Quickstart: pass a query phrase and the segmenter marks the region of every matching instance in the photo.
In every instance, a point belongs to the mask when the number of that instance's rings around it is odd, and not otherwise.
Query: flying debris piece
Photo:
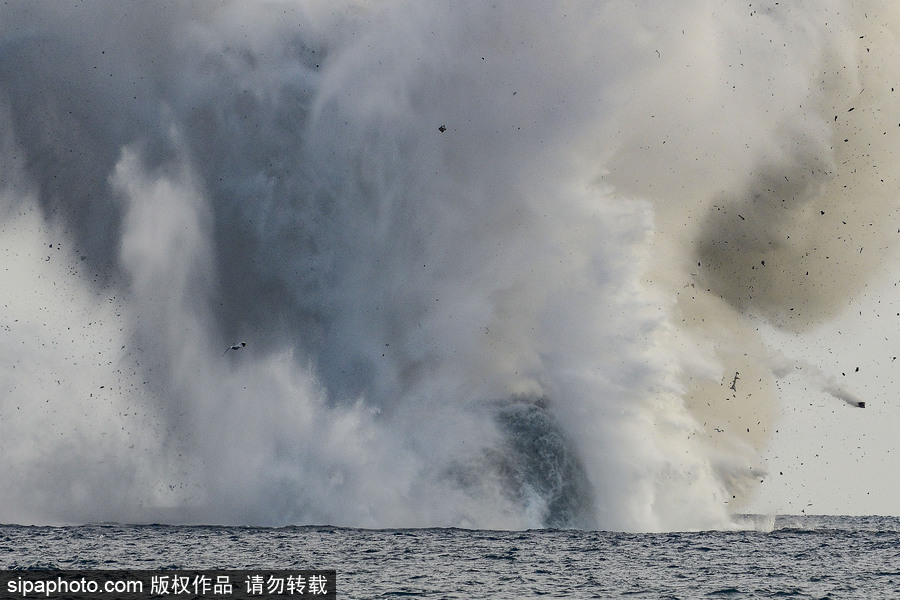
[[[804,373],[806,377],[822,391],[837,399],[841,400],[853,407],[866,408],[866,402],[858,395],[844,386],[834,377],[828,377],[816,366],[797,360],[792,360],[780,354],[773,356],[772,373],[778,378],[785,377],[793,372],[799,372]]]
[[[241,342],[233,345],[226,349],[224,353],[223,352],[223,357],[229,350],[233,350],[236,351],[241,349],[246,346],[246,342]]]
[[[853,392],[838,383],[834,378],[830,378],[823,390],[836,398],[841,400],[854,407],[865,408],[866,403],[858,396]]]
[[[735,371],[734,377],[730,387],[731,390],[736,391],[736,384],[739,379],[739,372]]]
[[[445,132],[447,130],[446,126],[442,124],[438,129],[441,133]]]

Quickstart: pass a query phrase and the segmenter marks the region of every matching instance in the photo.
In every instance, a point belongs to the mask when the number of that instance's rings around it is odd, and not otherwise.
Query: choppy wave
[[[488,596],[496,598],[628,596],[649,598],[714,596],[826,598],[894,597],[898,575],[896,563],[900,521],[894,517],[778,516],[775,531],[719,531],[648,533],[560,530],[495,531],[442,528],[378,530],[326,527],[289,527],[285,528],[93,525],[74,527],[32,527],[0,526],[0,564],[1,568],[84,569],[336,569],[340,597],[404,596],[461,598]]]

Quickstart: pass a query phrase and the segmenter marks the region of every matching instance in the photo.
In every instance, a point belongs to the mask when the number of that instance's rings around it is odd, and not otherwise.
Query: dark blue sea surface
[[[483,598],[506,599],[539,598],[686,598],[900,598],[900,517],[827,517],[797,516],[755,520],[758,529],[667,533],[627,533],[569,530],[490,531],[442,528],[373,530],[314,526],[274,528],[218,526],[183,526],[106,524],[62,527],[0,526],[0,568],[14,569],[337,569],[338,598]]]

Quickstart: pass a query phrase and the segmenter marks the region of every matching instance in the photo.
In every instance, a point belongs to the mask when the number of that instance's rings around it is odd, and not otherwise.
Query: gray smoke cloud
[[[827,319],[877,270],[896,233],[894,151],[898,145],[896,7],[878,0],[728,6],[699,0],[671,7],[625,2],[580,4],[284,2],[9,4],[0,9],[0,126],[4,345],[12,350],[0,373],[0,520],[16,522],[152,521],[376,526],[575,527],[641,530],[726,527],[759,480],[758,456],[777,408],[770,351],[757,335],[754,320],[801,332]]]

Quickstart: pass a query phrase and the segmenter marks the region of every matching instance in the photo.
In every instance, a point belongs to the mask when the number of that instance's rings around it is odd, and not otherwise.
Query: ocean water
[[[319,526],[274,528],[218,526],[100,525],[45,527],[8,525],[0,527],[0,566],[5,569],[336,569],[338,598],[491,598],[496,599],[549,598],[832,598],[900,598],[900,517],[851,517],[787,516],[774,519],[748,518],[746,530],[661,533],[630,533],[571,530],[489,531],[447,528],[370,530]]]
[[[723,528],[732,505],[747,506],[771,469],[795,488],[828,479],[845,512],[898,514],[896,496],[874,492],[900,465],[890,446],[899,417],[878,391],[893,389],[895,271],[900,180],[900,3],[895,0],[511,2],[423,1],[35,2],[0,2],[0,346],[9,350],[0,362],[0,523],[190,522],[196,509],[214,523],[338,523],[369,527],[451,524],[480,529],[693,530]],[[216,544],[236,532],[235,549],[259,543],[273,562],[306,560],[269,547],[277,533],[344,552],[309,557],[340,568],[350,590],[364,590],[369,563],[396,567],[383,590],[474,590],[417,562],[386,563],[380,553],[359,554],[366,545],[393,547],[395,533],[166,530],[165,540],[215,539],[209,553],[138,550],[138,556],[183,563],[247,563]],[[440,564],[436,543],[449,544],[448,577],[470,577],[459,565],[485,565],[484,586],[526,594],[583,584],[590,593],[630,586],[637,575],[606,583],[605,568],[539,571],[533,549],[569,544],[569,535],[543,532],[501,541],[474,557],[456,558],[483,540],[470,532],[415,532],[412,557]],[[806,459],[804,450],[825,441],[847,460]],[[785,438],[795,460],[765,463],[765,451]],[[589,549],[641,540],[578,534]],[[789,393],[786,377],[816,400],[809,415],[794,412],[807,398]],[[70,544],[54,544],[79,560],[107,561]],[[51,558],[15,552],[13,560],[32,564]],[[878,344],[845,333],[876,330]],[[128,531],[140,549],[149,530]],[[846,326],[832,319],[843,311],[856,317]]]

